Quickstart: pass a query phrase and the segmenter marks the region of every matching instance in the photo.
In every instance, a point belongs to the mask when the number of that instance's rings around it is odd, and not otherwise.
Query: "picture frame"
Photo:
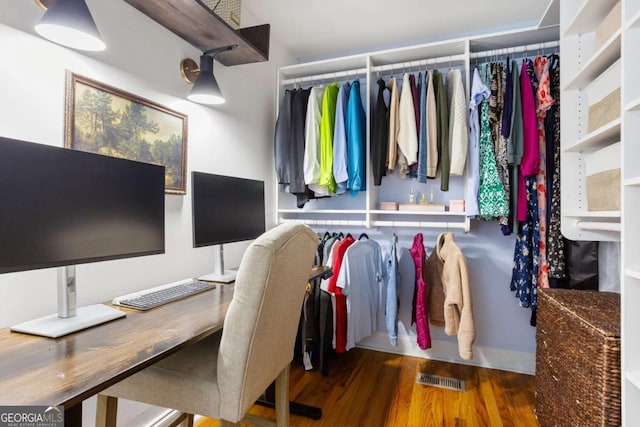
[[[64,129],[65,147],[77,150],[96,153],[165,166],[165,193],[186,195],[186,165],[188,116],[136,95],[79,75],[67,70],[65,86],[65,122]]]

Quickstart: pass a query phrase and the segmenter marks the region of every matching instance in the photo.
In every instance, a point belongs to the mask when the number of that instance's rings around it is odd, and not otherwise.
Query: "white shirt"
[[[467,107],[461,73],[460,69],[451,69],[447,75],[448,102],[450,107],[449,128],[450,168],[450,175],[462,175],[464,171],[465,161],[466,161],[469,141],[467,122]]]
[[[324,87],[312,87],[308,101],[306,118],[305,119],[305,146],[303,164],[304,178],[305,182],[316,195],[329,195],[328,187],[323,187],[318,185],[321,173],[320,162],[320,123],[322,114],[321,112],[322,100],[324,92]]]
[[[403,79],[403,85],[401,91],[399,106],[399,120],[398,143],[400,150],[407,160],[408,165],[411,166],[417,162],[418,147],[417,128],[415,116],[415,112],[411,87],[409,79],[409,74],[405,73]]]

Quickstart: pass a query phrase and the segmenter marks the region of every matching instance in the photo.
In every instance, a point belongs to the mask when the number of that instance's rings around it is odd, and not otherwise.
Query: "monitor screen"
[[[164,167],[101,155],[0,137],[0,207],[0,238],[3,248],[0,252],[0,273],[68,265],[164,253]]]
[[[253,239],[265,232],[265,215],[264,182],[255,180],[210,174],[199,172],[192,172],[193,247],[199,247]]]

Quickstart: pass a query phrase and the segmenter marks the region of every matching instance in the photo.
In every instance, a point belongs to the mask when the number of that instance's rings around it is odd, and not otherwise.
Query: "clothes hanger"
[[[358,239],[358,240],[362,240],[363,238],[367,238],[365,239],[369,240],[369,236],[365,233],[363,233],[365,232],[361,233]]]
[[[338,233],[337,238],[339,239],[343,239],[345,237],[342,231]]]

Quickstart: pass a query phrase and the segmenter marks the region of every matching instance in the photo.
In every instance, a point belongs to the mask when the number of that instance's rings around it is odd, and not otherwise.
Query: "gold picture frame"
[[[165,166],[165,193],[174,194],[186,194],[186,167],[188,119],[186,115],[130,93],[71,72],[67,70],[65,90],[65,146],[77,150],[91,152]]]

